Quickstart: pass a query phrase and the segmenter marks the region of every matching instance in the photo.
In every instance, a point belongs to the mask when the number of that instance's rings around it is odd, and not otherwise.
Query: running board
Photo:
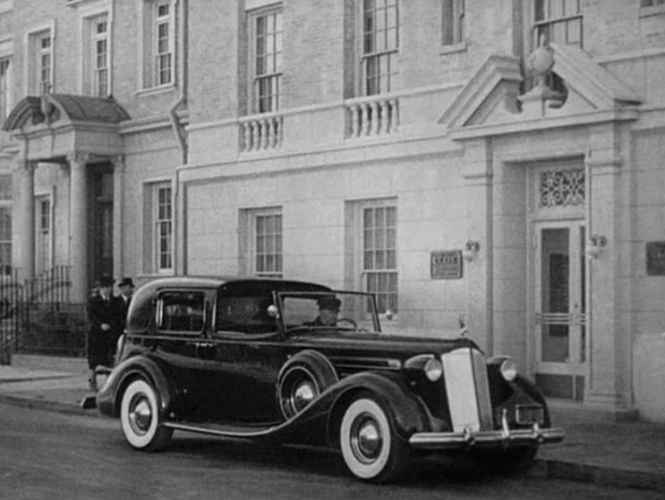
[[[256,438],[268,436],[283,427],[283,424],[264,427],[250,426],[227,425],[213,424],[194,424],[171,422],[166,421],[162,425],[165,427],[177,430],[218,436],[238,438]]]

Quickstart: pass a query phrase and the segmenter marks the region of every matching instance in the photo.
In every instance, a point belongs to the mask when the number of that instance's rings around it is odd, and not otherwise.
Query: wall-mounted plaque
[[[658,242],[647,242],[646,247],[646,261],[647,275],[665,275],[665,241],[660,241]]]
[[[455,250],[451,251],[439,251],[431,252],[430,262],[431,274],[431,279],[458,279],[462,278],[463,272],[463,265],[462,252],[459,250]]]

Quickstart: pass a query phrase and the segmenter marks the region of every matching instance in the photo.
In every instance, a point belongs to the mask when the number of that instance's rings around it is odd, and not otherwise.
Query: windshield
[[[331,329],[357,331],[380,331],[380,326],[373,294],[359,292],[337,291],[327,291],[325,292],[283,292],[278,294],[282,321],[287,331],[302,328],[327,330]]]

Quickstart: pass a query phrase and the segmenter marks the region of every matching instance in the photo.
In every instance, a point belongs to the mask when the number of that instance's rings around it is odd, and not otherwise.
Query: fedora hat
[[[112,287],[115,281],[112,277],[107,275],[104,275],[100,277],[99,282],[99,286],[102,287]]]
[[[118,287],[128,286],[133,287],[135,287],[135,285],[131,277],[123,277],[121,281],[118,283]]]

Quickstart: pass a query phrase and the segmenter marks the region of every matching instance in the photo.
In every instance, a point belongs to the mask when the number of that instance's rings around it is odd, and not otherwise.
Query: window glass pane
[[[203,328],[204,320],[204,294],[196,292],[171,292],[163,294],[161,297],[163,311],[161,328],[162,330],[200,332]]]

